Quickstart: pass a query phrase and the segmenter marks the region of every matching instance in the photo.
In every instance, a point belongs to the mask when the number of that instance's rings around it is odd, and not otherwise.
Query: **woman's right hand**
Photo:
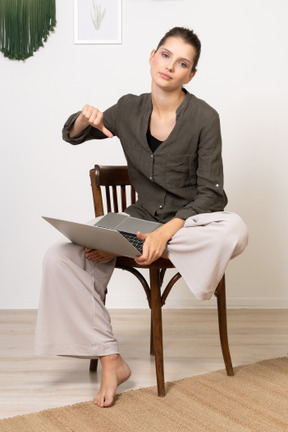
[[[89,105],[85,105],[73,125],[69,133],[70,137],[72,138],[78,135],[89,125],[96,128],[104,133],[107,137],[112,138],[113,134],[104,126],[103,121],[103,113],[96,108]]]
[[[103,132],[106,136],[112,138],[113,134],[104,126],[103,121],[103,114],[101,111],[94,107],[89,105],[85,105],[82,110],[81,114],[80,115],[84,121],[86,121],[88,126],[88,124],[98,129]]]
[[[84,249],[85,253],[85,257],[90,260],[100,262],[110,260],[117,257],[117,255],[112,253],[103,251],[97,250],[91,248],[85,247]]]

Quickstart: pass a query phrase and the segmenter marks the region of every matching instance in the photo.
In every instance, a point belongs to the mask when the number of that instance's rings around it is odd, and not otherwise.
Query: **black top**
[[[153,136],[151,134],[150,129],[148,126],[147,137],[147,141],[150,148],[153,153],[154,153],[157,148],[162,144],[162,141],[161,141],[157,139]]]

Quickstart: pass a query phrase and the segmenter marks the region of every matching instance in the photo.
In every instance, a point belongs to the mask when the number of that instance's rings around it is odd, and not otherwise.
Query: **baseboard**
[[[236,297],[227,297],[227,308],[239,309],[243,308],[248,309],[288,309],[288,298],[273,298],[268,297],[264,298],[256,298],[248,297],[250,298]],[[177,309],[206,309],[215,308],[216,304],[216,298],[214,297],[207,301],[201,301],[192,297],[174,299],[168,299],[165,306],[166,308]],[[111,309],[120,309],[131,308],[139,309],[148,307],[146,299],[132,299],[133,304],[131,307],[131,299],[120,298],[107,298],[107,307]]]
[[[288,309],[288,298],[270,297],[227,297],[227,309],[239,309],[243,308],[252,309]],[[191,296],[192,297],[172,298],[168,299],[165,306],[166,308],[175,309],[206,309],[213,308],[217,305],[215,296],[208,301],[200,301]],[[145,297],[138,298],[118,297],[113,297],[108,295],[106,305],[109,309],[140,309],[147,308],[147,301]],[[0,309],[38,309],[38,299],[24,297],[15,299],[0,298]]]
[[[250,298],[231,297],[227,297],[227,308],[231,308],[238,309],[242,308],[259,309],[288,309],[288,298],[276,298],[272,297],[254,298],[248,297]]]

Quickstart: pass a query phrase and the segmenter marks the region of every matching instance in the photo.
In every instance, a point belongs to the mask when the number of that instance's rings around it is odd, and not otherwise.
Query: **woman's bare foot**
[[[131,374],[130,368],[118,353],[111,355],[100,357],[100,359],[102,366],[102,372],[100,389],[98,393],[94,398],[94,402],[96,406],[103,407],[108,407],[112,405],[118,386],[129,378]]]

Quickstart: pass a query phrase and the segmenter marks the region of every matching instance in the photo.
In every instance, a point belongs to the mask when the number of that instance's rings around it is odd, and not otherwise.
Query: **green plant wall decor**
[[[53,31],[56,25],[56,0],[0,0],[0,50],[8,59],[24,60],[32,56],[43,44],[47,39],[50,32]]]

